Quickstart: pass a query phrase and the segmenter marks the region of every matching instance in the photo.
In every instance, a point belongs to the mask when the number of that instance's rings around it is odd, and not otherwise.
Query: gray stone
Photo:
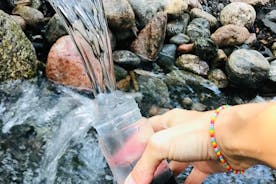
[[[136,28],[135,21],[135,15],[132,9],[132,8],[127,0],[103,0],[103,3],[105,11],[105,16],[106,14],[108,24],[111,29],[122,30],[127,30],[132,28]]]
[[[31,43],[27,38],[18,24],[7,14],[0,10],[0,36],[1,40],[0,45],[0,81],[3,81],[13,79],[31,78],[36,75],[37,61],[35,51]]]
[[[188,25],[187,32],[188,36],[190,37],[192,41],[194,41],[199,38],[206,38],[210,37],[210,27],[209,23],[206,19],[200,18],[196,18],[192,20],[192,22]]]
[[[185,13],[182,16],[178,17],[175,19],[169,22],[168,21],[167,28],[167,32],[166,30],[167,36],[171,37],[181,33],[185,33],[187,29],[187,28],[190,18],[189,14]]]
[[[224,72],[220,69],[213,69],[215,70],[211,70],[208,75],[208,79],[214,83],[215,84],[216,84],[218,88],[225,88],[227,87],[229,82],[228,83],[228,79]]]
[[[276,82],[276,60],[272,61],[270,64],[269,75],[269,79],[274,82]]]
[[[157,62],[158,65],[165,70],[170,71],[176,68],[174,64],[175,63],[176,47],[177,49],[176,45],[172,44],[165,44],[162,49],[159,55]]]
[[[201,58],[202,59],[208,61],[216,57],[216,56],[218,49],[217,45],[214,42],[214,41],[209,38],[199,38],[195,40],[194,44],[194,48],[195,54]]]
[[[274,42],[271,48],[274,56],[276,57],[276,42]]]
[[[190,42],[190,40],[189,36],[186,35],[182,33],[180,33],[172,37],[169,41],[169,43],[175,44],[177,45],[186,44]]]
[[[247,87],[252,88],[257,88],[262,84],[264,80],[268,79],[268,72],[270,67],[269,63],[263,55],[258,52],[254,50],[239,49],[235,51],[230,55],[229,59],[226,64],[226,69],[229,79],[232,83],[238,87],[245,88]]]
[[[18,6],[13,10],[13,14],[18,15],[20,15],[25,20],[27,24],[34,27],[39,26],[37,25],[43,21],[44,21],[44,15],[38,10],[34,8],[26,6]]]
[[[114,66],[114,70],[116,81],[119,81],[126,78],[128,74],[128,72],[123,68],[115,64]]]
[[[140,65],[141,61],[141,59],[135,54],[130,51],[126,50],[118,50],[113,52],[113,60],[116,64],[124,66],[136,67]]]
[[[112,51],[115,50],[117,42],[116,38],[112,31],[109,29],[108,28],[108,33],[110,40]]]
[[[211,27],[213,27],[217,25],[218,24],[218,20],[213,15],[208,13],[209,12],[206,12],[201,9],[197,8],[193,8],[191,11],[191,15],[194,17],[199,18],[203,18],[207,20],[208,20],[209,23]]]
[[[270,30],[276,34],[276,10],[273,10],[269,12],[269,13],[265,15],[264,19],[262,19],[263,22],[266,27],[270,28]]]
[[[220,16],[220,20],[223,25],[232,24],[243,26],[251,26],[255,22],[256,16],[256,12],[254,8],[250,5],[246,3],[242,2],[233,2],[228,5],[221,11]]]
[[[177,58],[176,65],[180,67],[182,69],[193,72],[194,73],[200,75],[207,75],[208,71],[209,71],[209,67],[207,63],[205,61],[201,61],[199,57],[195,55],[189,54],[184,54]]]
[[[64,26],[63,21],[59,15],[57,14],[55,14],[49,21],[46,27],[45,33],[45,37],[50,44],[52,44],[61,37],[67,34],[67,31],[65,27]]]

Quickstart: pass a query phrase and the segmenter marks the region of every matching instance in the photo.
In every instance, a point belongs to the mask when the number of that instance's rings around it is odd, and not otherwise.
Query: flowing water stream
[[[0,84],[0,126],[1,130],[0,135],[0,183],[49,184],[113,184],[113,177],[99,148],[94,126],[102,122],[101,118],[113,110],[116,104],[123,103],[125,99],[115,94],[115,83],[110,45],[101,0],[51,0],[52,5],[63,18],[74,41],[83,58],[83,62],[92,85],[91,93],[80,93],[67,88],[50,83],[40,76],[32,80],[7,82]],[[210,176],[205,183],[269,183],[274,182],[271,169],[262,166],[258,166],[249,170],[242,176],[235,176],[227,174],[221,174]],[[102,100],[109,102],[111,109],[104,109],[99,106]],[[94,98],[99,93],[103,94],[109,92],[109,93],[95,100]],[[185,177],[185,173],[178,178],[182,181]]]

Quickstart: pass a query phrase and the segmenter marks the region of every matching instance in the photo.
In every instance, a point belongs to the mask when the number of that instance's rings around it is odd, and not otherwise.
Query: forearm
[[[218,145],[222,145],[222,153],[228,153],[225,155],[230,155],[229,160],[234,165],[232,167],[245,168],[251,165],[258,164],[265,164],[275,168],[276,166],[276,147],[273,145],[276,140],[276,103],[269,102],[271,103],[250,104],[234,106],[221,112],[217,118],[215,127]]]

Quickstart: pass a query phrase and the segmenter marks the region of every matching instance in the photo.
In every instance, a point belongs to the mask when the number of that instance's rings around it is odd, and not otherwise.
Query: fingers
[[[200,184],[205,180],[208,175],[207,173],[202,172],[196,168],[195,167],[185,181],[184,184]]]

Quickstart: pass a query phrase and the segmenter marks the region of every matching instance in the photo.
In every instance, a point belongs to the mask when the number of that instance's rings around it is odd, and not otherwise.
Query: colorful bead
[[[220,111],[230,107],[231,106],[225,105],[224,105],[215,110],[214,114],[211,117],[209,130],[209,134],[211,139],[211,144],[214,149],[215,152],[218,158],[223,165],[227,170],[227,171],[231,171],[235,174],[243,174],[244,172],[244,170],[237,170],[233,169],[227,161],[223,156],[218,147],[217,144],[215,137],[215,132],[214,125],[218,115],[219,115]]]

